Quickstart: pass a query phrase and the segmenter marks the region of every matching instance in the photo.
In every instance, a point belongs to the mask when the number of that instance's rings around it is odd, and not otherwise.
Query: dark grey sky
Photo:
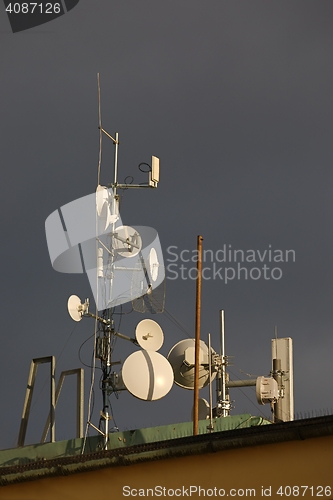
[[[215,252],[229,245],[238,250],[294,249],[297,261],[270,265],[282,268],[282,279],[235,279],[227,284],[220,279],[203,281],[202,338],[210,332],[216,349],[219,344],[219,309],[226,309],[226,351],[235,358],[231,376],[244,378],[242,371],[260,376],[270,371],[270,344],[276,324],[280,335],[294,339],[295,412],[332,408],[332,239],[331,228],[332,198],[332,155],[333,5],[329,2],[307,1],[180,1],[156,2],[151,0],[119,2],[81,0],[71,12],[45,25],[13,35],[3,9],[0,20],[2,194],[0,200],[2,228],[1,272],[2,295],[0,448],[12,447],[16,444],[30,362],[33,357],[56,355],[59,371],[81,366],[77,353],[80,346],[93,332],[93,323],[86,319],[75,327],[67,312],[66,305],[69,294],[92,298],[87,276],[58,274],[51,267],[46,244],[44,225],[46,217],[60,206],[96,190],[98,157],[97,72],[101,74],[103,126],[111,133],[120,132],[119,181],[132,174],[138,183],[146,180],[136,167],[141,162],[149,162],[151,154],[161,157],[161,180],[158,190],[125,191],[120,212],[125,223],[153,226],[159,233],[166,260],[169,256],[168,246],[194,250],[198,233],[204,236],[204,248]],[[126,393],[112,403],[116,422],[121,429],[189,420],[193,394],[175,387],[163,401],[145,404]],[[195,281],[168,278],[166,308],[190,333],[194,331],[195,305]],[[48,370],[42,366],[26,441],[38,442],[45,422],[48,390],[43,387]],[[67,383],[57,417],[57,439],[71,438],[74,433],[74,382]],[[252,389],[232,392],[236,413],[269,414],[268,408],[257,406]],[[165,356],[173,345],[185,336],[164,314],[155,318],[164,329],[165,343],[161,351]],[[102,182],[111,182],[113,172],[113,146],[103,141]],[[135,312],[122,318],[121,331],[129,335],[143,316]],[[124,360],[134,349],[118,341],[115,358]],[[91,363],[92,339],[84,345],[80,353],[84,363]],[[102,400],[96,384],[94,420],[96,424]],[[248,269],[264,265],[260,263],[246,263]],[[86,368],[87,390],[90,373]]]

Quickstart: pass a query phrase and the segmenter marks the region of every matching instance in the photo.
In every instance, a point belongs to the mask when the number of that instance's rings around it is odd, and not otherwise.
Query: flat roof
[[[228,430],[221,430],[210,433],[206,430],[208,421],[200,421],[200,426],[207,432],[194,436],[188,435],[160,440],[155,439],[149,442],[143,440],[140,444],[123,445],[107,450],[87,451],[83,454],[77,453],[58,454],[60,449],[66,442],[68,451],[73,450],[71,441],[51,443],[37,445],[33,448],[38,452],[33,460],[15,462],[14,454],[32,447],[25,447],[0,452],[0,485],[2,485],[45,477],[57,476],[98,469],[104,467],[114,467],[132,464],[138,462],[188,455],[208,453],[230,449],[291,441],[296,441],[325,436],[333,434],[333,415],[268,425],[266,420],[249,415],[237,416],[239,425]],[[177,431],[185,432],[191,423],[176,424],[172,427]],[[48,447],[56,453],[47,457],[40,453]],[[141,434],[144,430],[126,431]],[[251,419],[257,419],[256,425],[251,425]],[[226,417],[217,420],[227,420],[235,417]],[[92,438],[102,442],[97,435]],[[147,433],[153,429],[146,429]]]

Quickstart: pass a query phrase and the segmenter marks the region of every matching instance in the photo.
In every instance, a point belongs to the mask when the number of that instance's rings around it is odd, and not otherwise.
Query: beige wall
[[[328,436],[300,441],[229,450],[215,453],[154,461],[122,467],[110,468],[63,477],[44,479],[0,488],[0,499],[10,500],[14,499],[35,500],[98,500],[107,499],[116,500],[126,498],[176,498],[207,498],[209,494],[213,494],[210,498],[220,498],[217,491],[223,487],[226,495],[238,497],[254,495],[254,491],[246,493],[245,489],[255,489],[256,497],[262,497],[262,486],[266,489],[271,487],[271,498],[282,500],[289,498],[318,499],[333,499],[333,495],[327,490],[321,490],[320,486],[329,486],[333,489],[333,436]],[[288,496],[290,492],[287,487],[284,497],[276,494],[280,485],[285,486],[313,486],[303,497],[304,488]],[[190,496],[180,497],[178,488],[188,488],[192,485],[206,489],[206,497],[202,489],[201,496],[194,493]],[[163,490],[156,490],[154,497],[151,492],[141,491],[138,489],[153,488],[157,486],[175,490],[175,496],[171,497],[163,494]],[[134,489],[132,493],[138,496],[123,496],[123,489],[126,485]],[[215,497],[213,492],[207,490],[217,488]],[[230,489],[243,489],[238,492]],[[160,491],[162,495],[156,495]]]

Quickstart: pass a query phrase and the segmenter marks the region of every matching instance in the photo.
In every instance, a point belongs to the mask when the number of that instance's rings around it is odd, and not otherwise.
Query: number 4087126
[[[330,486],[280,486],[276,492],[277,495],[289,497],[302,496],[322,497],[326,497],[331,496],[332,491]]]
[[[25,2],[21,3],[15,2],[17,3],[9,3],[5,10],[10,13],[19,14],[44,14],[42,13],[49,14],[57,14],[61,12],[61,6],[59,2],[54,3],[50,2],[46,3],[31,3],[33,2],[27,3]]]

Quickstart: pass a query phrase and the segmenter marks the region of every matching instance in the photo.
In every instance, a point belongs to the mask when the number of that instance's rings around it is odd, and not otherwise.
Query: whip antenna
[[[99,150],[98,171],[98,185],[100,185],[100,173],[101,169],[102,149],[102,131],[101,108],[100,87],[100,75],[101,74],[97,73],[98,94],[98,112],[99,132]]]

